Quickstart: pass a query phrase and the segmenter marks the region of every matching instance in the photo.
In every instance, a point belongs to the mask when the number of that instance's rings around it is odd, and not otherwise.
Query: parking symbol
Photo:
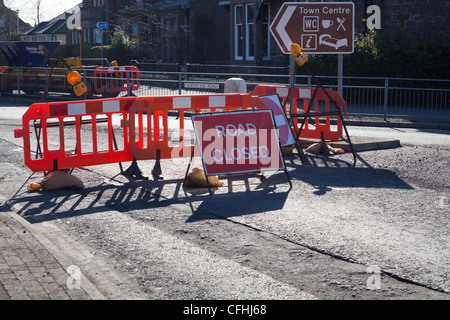
[[[319,17],[317,16],[307,16],[303,17],[303,31],[306,32],[318,32],[319,30]]]
[[[301,48],[305,50],[305,51],[309,50],[313,50],[317,49],[317,35],[313,34],[303,34],[301,37],[301,44],[302,42]]]

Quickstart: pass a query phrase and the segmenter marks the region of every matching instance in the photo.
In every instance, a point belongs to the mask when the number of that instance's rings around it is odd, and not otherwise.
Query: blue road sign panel
[[[99,22],[96,24],[97,28],[102,29],[107,29],[108,27],[108,23],[106,22]]]

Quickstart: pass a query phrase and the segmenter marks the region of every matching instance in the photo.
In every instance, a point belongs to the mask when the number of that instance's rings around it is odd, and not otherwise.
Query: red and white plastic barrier
[[[310,124],[307,117],[301,133],[301,138],[321,139],[321,134],[323,131],[324,139],[327,140],[338,140],[342,137],[343,131],[343,125],[341,119],[337,117],[337,124],[335,128],[332,127],[329,114],[325,118],[325,122],[321,122],[319,117],[315,117],[315,122]],[[316,89],[317,88],[295,86],[293,89],[292,98],[292,107],[290,111],[296,114],[306,112]],[[258,85],[250,94],[261,96],[265,95],[278,94],[284,104],[290,93],[290,86],[264,85]],[[312,112],[318,113],[321,101],[326,109],[321,111],[330,112],[330,103],[332,103],[324,91],[319,89],[314,97]],[[339,93],[330,89],[325,89],[330,97],[332,98],[342,113],[346,114],[346,102],[339,94]],[[297,118],[294,118],[294,123],[297,129],[301,128]]]
[[[151,160],[190,156],[193,146],[186,146],[184,139],[184,115],[185,111],[198,112],[206,109],[214,112],[219,109],[230,110],[236,108],[260,108],[268,109],[259,98],[246,94],[224,94],[222,95],[205,95],[157,97],[128,97],[109,99],[33,104],[25,113],[22,118],[22,127],[14,130],[15,138],[23,138],[25,164],[34,172],[57,170],[138,160]],[[176,142],[169,142],[168,116],[170,111],[179,111],[179,118],[178,139],[170,139]],[[33,157],[32,145],[33,135],[32,128],[37,126],[40,132],[37,144],[42,139],[42,152]],[[122,148],[116,147],[113,125],[113,115],[118,117],[123,129],[123,135],[118,137],[121,141]],[[107,123],[107,137],[106,146],[99,144],[97,129],[100,120]],[[75,127],[75,150],[66,144],[66,130],[68,126]],[[84,130],[82,135],[82,126],[91,126],[91,130]],[[51,127],[58,128],[53,133],[48,132]],[[88,138],[83,138],[86,132],[90,132]],[[144,140],[144,130],[147,130],[145,142]],[[144,127],[144,116],[148,124]],[[86,147],[88,143],[93,144]]]

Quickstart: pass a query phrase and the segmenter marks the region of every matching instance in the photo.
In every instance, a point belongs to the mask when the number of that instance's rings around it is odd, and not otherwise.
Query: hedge
[[[411,38],[400,32],[394,32],[390,35],[382,38],[377,35],[374,31],[364,34],[359,34],[356,39],[354,53],[349,55],[344,55],[344,76],[379,77],[410,78],[439,79],[450,79],[450,35],[443,33],[438,34],[433,37],[420,39],[416,38]],[[319,75],[337,75],[337,55],[311,55],[309,61],[315,73]]]

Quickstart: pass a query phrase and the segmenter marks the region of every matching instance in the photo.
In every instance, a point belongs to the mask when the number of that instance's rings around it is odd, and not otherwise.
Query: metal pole
[[[343,96],[343,54],[338,54],[338,92],[341,97]]]
[[[384,120],[387,121],[387,117],[388,101],[389,82],[389,79],[387,78],[385,78],[384,99]]]
[[[44,102],[48,95],[47,85],[49,80],[49,71],[47,67],[46,69],[46,77],[45,84],[46,82],[46,87],[44,91],[43,98],[42,96],[42,101],[40,102]]]
[[[18,96],[22,95],[21,94],[20,78],[20,68],[18,68],[17,71],[17,82]]]
[[[178,74],[178,94],[181,95],[182,93],[182,79],[181,70]]]
[[[292,96],[295,85],[295,71],[296,63],[295,59],[297,59],[292,55],[290,55],[290,89],[289,94],[290,92],[290,97],[287,97],[286,103],[289,98],[289,101],[290,107],[289,112],[290,114],[294,112],[293,107],[293,103]]]
[[[128,70],[126,73],[127,90],[127,96],[131,96],[132,94],[130,83],[130,73]]]
[[[104,34],[103,29],[100,29],[101,39],[101,47],[102,67],[104,66],[104,60],[103,62],[104,56]]]

